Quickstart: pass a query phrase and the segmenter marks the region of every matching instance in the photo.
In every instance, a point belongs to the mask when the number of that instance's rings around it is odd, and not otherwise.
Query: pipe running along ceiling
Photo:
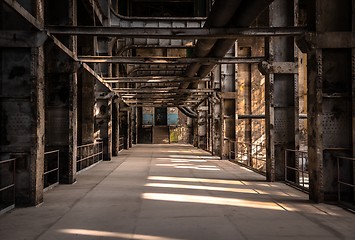
[[[208,17],[203,28],[220,27],[228,28],[243,27],[249,27],[253,22],[274,0],[216,0]],[[234,44],[237,39],[199,39],[194,49],[194,57],[224,57]],[[203,65],[198,63],[192,63],[187,69],[185,73],[185,77],[192,77],[205,78],[217,64],[213,64]],[[194,89],[198,88],[199,80],[192,82],[182,82],[179,87],[181,89],[185,89],[189,88]],[[189,107],[183,107],[188,109],[188,111],[192,111]]]

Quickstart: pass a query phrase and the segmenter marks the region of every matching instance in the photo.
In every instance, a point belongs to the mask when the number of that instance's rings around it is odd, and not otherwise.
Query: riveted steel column
[[[112,121],[113,101],[112,95],[107,90],[107,88],[100,83],[96,83],[96,113],[95,118],[97,131],[100,133],[98,137],[102,139],[103,145],[103,156],[105,161],[110,161],[112,158]]]
[[[236,91],[235,84],[235,64],[221,64],[221,83],[222,97],[222,106],[223,128],[223,132],[222,159],[226,159],[229,157],[230,145],[230,141],[235,141],[236,137],[236,131],[235,127],[236,123],[236,94],[235,89]],[[226,57],[235,57],[235,46],[233,46],[226,55]]]
[[[119,99],[115,99],[113,100],[112,111],[112,154],[113,156],[117,156],[120,150],[120,142],[119,119]]]
[[[1,126],[0,143],[0,160],[16,158],[15,189],[15,204],[18,206],[26,206],[37,205],[43,201],[43,183],[44,161],[44,127],[45,123],[44,100],[44,53],[42,43],[34,42],[29,41],[30,45],[24,46],[14,41],[11,48],[0,47],[0,122]],[[8,29],[17,30],[20,35],[28,29],[19,14],[2,7],[6,5],[0,4],[0,30]],[[24,8],[30,10],[29,12],[42,26],[44,22],[43,1],[39,0],[26,2]],[[12,192],[9,198],[12,199]]]
[[[78,144],[81,145],[89,144],[94,142],[94,136],[95,130],[94,132],[95,118],[95,85],[96,79],[90,74],[86,71],[81,71],[78,75]]]
[[[286,148],[295,149],[299,149],[298,142],[298,93],[297,50],[296,50],[293,37],[271,37],[267,44],[268,63],[264,63],[263,69],[266,74],[266,131],[267,141],[266,145],[267,153],[267,160],[266,173],[268,181],[284,180],[285,171],[284,156],[284,151]],[[293,26],[295,23],[295,7],[297,4],[297,0],[291,1],[276,0],[270,6],[269,10],[270,26],[274,27]],[[290,162],[292,167],[296,166],[295,158]],[[296,176],[293,171],[293,176],[289,175],[294,181]]]
[[[354,112],[355,106],[355,46],[353,46],[352,51],[352,155],[354,158],[355,154],[355,110]],[[352,0],[352,31],[354,34],[355,30],[355,0]],[[355,184],[355,162],[353,162],[352,167],[353,171],[352,172],[353,177],[352,178],[354,186]],[[355,201],[355,189],[353,189],[353,193],[352,196],[353,204]]]
[[[197,119],[198,129],[198,147],[204,150],[207,150],[207,124],[208,110],[208,106],[204,105],[206,104],[201,104],[197,109],[198,115]]]
[[[352,156],[353,152],[353,136],[354,128],[352,125],[353,120],[354,78],[354,60],[352,44],[347,46],[337,41],[336,37],[339,37],[347,42],[351,42],[351,34],[347,36],[347,33],[352,33],[353,27],[352,22],[353,14],[352,10],[354,5],[352,0],[342,1],[342,2],[327,0],[314,0],[309,3],[309,25],[314,33],[312,38],[306,39],[308,59],[308,148],[310,185],[309,192],[310,199],[317,202],[331,201],[335,201],[337,197],[337,182],[338,176],[336,160],[336,156]],[[340,174],[343,180],[347,181],[353,178],[349,171],[351,164],[343,162],[340,168]],[[338,32],[332,36],[328,32]],[[331,20],[328,16],[332,16]]]
[[[112,158],[113,149],[112,140],[112,122],[113,100],[113,96],[105,86],[97,82],[96,87],[96,93],[97,105],[99,114],[96,117],[96,123],[100,131],[100,137],[103,142],[103,155],[105,161],[110,161]],[[97,47],[96,52],[98,55],[105,56],[111,55],[110,51],[110,44],[108,38],[97,38]],[[112,77],[111,65],[105,64],[96,64],[96,71],[103,76],[108,77]]]
[[[222,156],[222,137],[221,104],[221,100],[220,96],[215,93],[213,94],[212,111],[212,137],[213,139],[212,154],[216,156]],[[213,70],[212,79],[212,88],[215,89],[220,89],[221,87],[221,70],[219,65]]]
[[[78,96],[77,92],[78,78],[77,68],[75,67],[72,72],[69,76],[69,85],[70,89],[69,96],[69,155],[68,153],[69,161],[69,169],[68,182],[72,183],[76,181],[76,176],[77,166],[76,162],[77,158],[77,125],[78,119],[77,115],[78,107]],[[77,26],[77,0],[69,0],[69,25]],[[77,37],[72,35],[69,39],[69,49],[73,51],[74,56],[77,56]],[[77,64],[73,62],[72,65]]]
[[[60,149],[59,180],[62,183],[66,183],[70,184],[76,182],[77,139],[77,105],[78,97],[77,93],[78,77],[77,73],[78,69],[78,65],[59,48],[55,46],[52,42],[47,41],[45,45],[46,61],[46,146],[46,151]],[[46,25],[63,23],[73,26],[77,26],[76,0],[69,0],[58,3],[54,1],[46,1]],[[77,41],[76,37],[72,36],[60,40],[73,52],[74,58],[77,53]]]

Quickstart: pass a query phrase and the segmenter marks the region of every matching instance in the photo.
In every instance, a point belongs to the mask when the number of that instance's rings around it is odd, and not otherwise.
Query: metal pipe
[[[274,1],[272,0],[244,0],[240,5],[231,20],[228,24],[228,27],[249,27],[256,18]],[[219,39],[214,45],[209,55],[211,57],[223,57],[229,50],[233,45],[237,39]],[[200,77],[204,77],[214,68],[215,64],[211,64],[209,65],[205,65],[200,68],[197,75]]]
[[[225,1],[220,0],[215,2],[212,8],[211,12],[206,21],[204,25],[204,28],[218,27],[222,27],[226,25],[230,21],[239,5],[243,0],[236,0],[238,1],[233,0]],[[209,53],[214,45],[218,39],[200,39],[197,43],[193,54],[197,57],[206,57]],[[186,71],[185,75],[188,77],[193,77],[197,73],[201,66],[201,63],[194,63],[189,66]],[[189,83],[182,83],[179,88],[187,88],[189,85]]]
[[[183,106],[178,106],[178,109],[185,115],[191,118],[197,118],[197,113],[193,112],[190,108]]]

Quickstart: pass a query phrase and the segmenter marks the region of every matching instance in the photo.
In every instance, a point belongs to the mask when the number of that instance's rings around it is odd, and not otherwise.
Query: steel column
[[[352,52],[352,48],[322,48],[325,46],[318,41],[306,40],[307,45],[314,47],[306,49],[308,57],[308,144],[310,184],[309,193],[310,199],[316,202],[333,201],[337,200],[337,184],[333,184],[337,181],[338,176],[336,164],[336,156],[353,156],[353,140],[354,126],[352,125],[353,117],[353,92],[354,82],[353,78],[354,66],[354,57]],[[313,15],[309,16],[310,21],[308,25],[315,29],[316,34],[339,31],[343,31],[351,33],[354,26],[352,24],[354,1],[350,0],[340,2],[328,0],[314,0],[310,4]],[[352,178],[348,165],[344,164],[340,169],[339,173],[344,180]],[[336,43],[336,39],[329,38],[325,35],[321,38],[322,42],[331,42]],[[329,13],[333,16],[331,20],[329,18]],[[349,191],[346,195],[351,195]],[[341,191],[347,191],[343,189]]]
[[[266,72],[266,110],[267,162],[266,171],[268,181],[284,180],[284,149],[288,148],[297,150],[299,148],[298,137],[298,108],[298,75],[296,66],[293,71],[288,71],[287,64],[279,64],[285,62],[293,62],[295,66],[297,63],[297,51],[295,47],[293,37],[271,37],[267,46],[269,57],[269,61],[271,65],[277,64],[278,68],[270,67],[262,69]],[[298,0],[292,1],[275,0],[270,6],[269,11],[270,21],[270,25],[277,27],[293,26],[295,22],[294,18],[295,14],[295,5]]]
[[[222,107],[222,112],[223,130],[222,159],[227,159],[229,156],[229,141],[236,141],[236,131],[235,127],[236,123],[236,95],[235,80],[236,82],[235,75],[235,64],[222,64],[221,67],[221,80],[222,102],[223,102]],[[235,57],[235,49],[236,45],[232,45],[234,46],[227,52],[226,57]]]

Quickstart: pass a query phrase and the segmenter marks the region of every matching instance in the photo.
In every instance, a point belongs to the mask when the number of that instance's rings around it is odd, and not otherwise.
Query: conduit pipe
[[[223,25],[219,25],[219,27],[249,27],[252,23],[274,0],[249,0],[235,1],[231,0],[236,3],[237,9],[233,9],[234,12],[233,15],[228,22]],[[206,54],[208,47],[210,50],[205,57],[223,57],[235,43],[236,39],[217,39],[215,40],[211,40],[212,42],[204,43],[208,40],[198,40],[196,45],[195,54]],[[186,74],[188,76],[194,76],[196,75],[201,78],[206,76],[215,66],[215,64],[210,64],[208,65],[192,66],[187,69]],[[214,21],[216,17],[217,11],[220,11],[220,5],[226,4],[226,2],[222,0],[218,0],[214,5],[210,15],[206,22],[215,28]],[[198,82],[188,84],[186,83],[181,85],[180,88],[197,88]],[[213,45],[211,48],[210,44],[213,42]],[[222,19],[226,20],[227,16]],[[216,14],[212,14],[215,10]],[[228,12],[228,18],[230,13]],[[224,13],[218,13],[223,15]]]
[[[191,109],[188,107],[182,106],[178,106],[178,109],[185,115],[191,118],[197,118],[197,113],[193,112],[192,109]]]
[[[234,14],[242,0],[230,0],[226,1],[224,0],[216,1],[212,8],[211,12],[206,21],[203,28],[219,27],[223,27],[229,23]],[[194,50],[194,55],[197,57],[206,57],[210,52],[213,46],[214,46],[218,39],[199,39]],[[197,72],[202,65],[198,63],[194,63],[189,66],[186,71],[185,75],[188,77],[194,77]],[[180,86],[181,89],[187,88],[189,85],[189,83],[182,83]]]

